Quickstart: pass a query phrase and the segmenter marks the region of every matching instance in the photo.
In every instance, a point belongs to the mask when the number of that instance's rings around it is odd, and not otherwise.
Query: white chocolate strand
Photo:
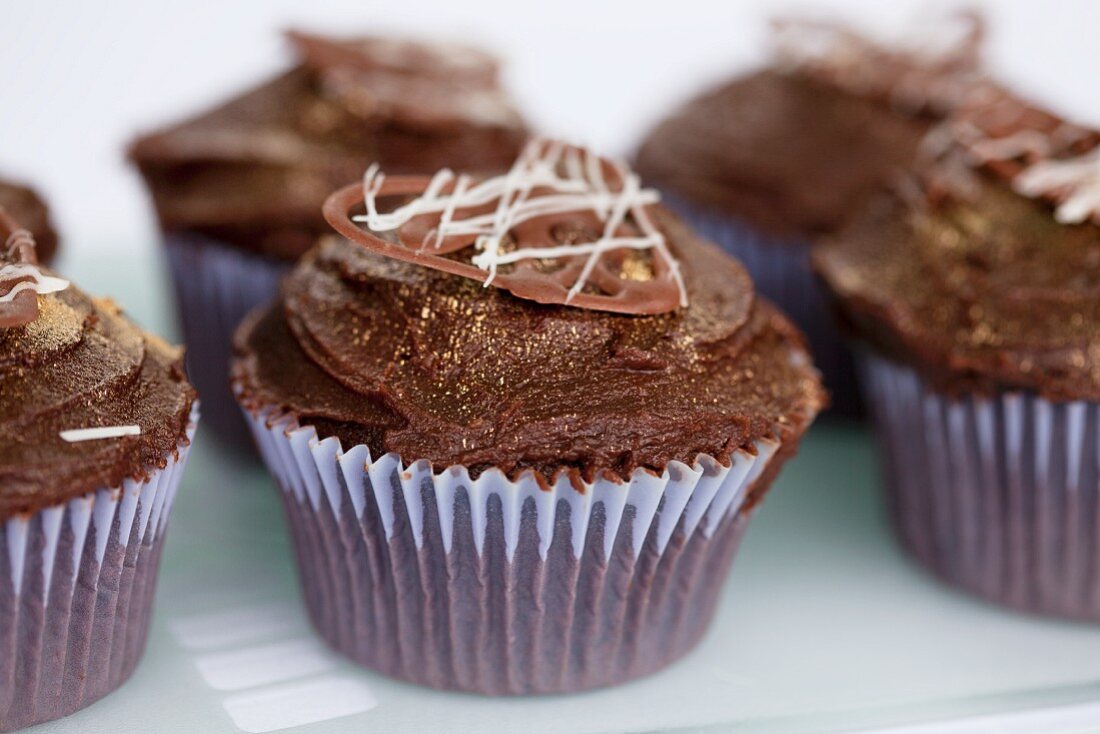
[[[1011,135],[999,138],[993,138],[985,137],[974,141],[969,148],[969,152],[975,162],[982,163],[998,160],[1012,160],[1026,155],[1039,156],[1046,156],[1050,154],[1051,147],[1051,137],[1037,130],[1023,130]]]
[[[63,430],[59,434],[64,441],[72,443],[129,436],[136,436],[141,434],[141,428],[136,425],[121,425],[119,426],[110,426]]]
[[[440,220],[421,245],[440,248],[447,237],[475,235],[473,264],[489,274],[483,285],[491,285],[499,266],[528,259],[552,259],[588,255],[585,265],[566,298],[566,304],[582,291],[602,255],[614,249],[652,249],[666,262],[678,286],[681,306],[687,306],[686,289],[677,263],[669,251],[664,237],[645,213],[645,207],[659,202],[659,193],[641,186],[639,177],[617,161],[610,163],[621,183],[619,190],[612,190],[605,179],[602,161],[589,151],[580,152],[559,141],[531,140],[509,172],[472,185],[471,180],[445,169],[435,174],[422,195],[389,213],[378,212],[377,198],[384,177],[376,164],[365,172],[363,189],[367,214],[352,218],[376,232],[394,231],[419,215],[439,213]],[[534,218],[577,211],[592,211],[604,227],[597,241],[536,248],[520,248],[508,253],[501,252],[505,238],[514,227]],[[616,236],[616,232],[629,215],[641,232],[640,236]],[[494,211],[455,219],[456,212],[495,204]],[[454,181],[451,193],[441,193]]]
[[[0,283],[16,280],[20,281],[10,288],[7,293],[0,295],[0,304],[12,302],[22,292],[32,290],[38,294],[43,294],[56,292],[66,289],[70,283],[63,279],[45,275],[37,266],[31,263],[16,262],[0,266]],[[17,249],[23,246],[34,247],[35,243],[33,236],[28,230],[20,228],[12,231],[6,240],[4,246],[6,257],[13,258]]]
[[[1056,199],[1055,219],[1063,224],[1078,224],[1090,220],[1100,224],[1100,146],[1083,155],[1069,159],[1041,161],[1024,170],[1014,182],[1014,188],[1023,195],[1035,197],[1042,196]]]
[[[13,301],[18,294],[31,289],[39,295],[56,292],[66,289],[71,284],[66,280],[43,274],[37,266],[29,263],[14,263],[0,267],[0,282],[25,278],[30,280],[22,280],[14,285],[6,294],[0,295],[0,303],[7,303]]]

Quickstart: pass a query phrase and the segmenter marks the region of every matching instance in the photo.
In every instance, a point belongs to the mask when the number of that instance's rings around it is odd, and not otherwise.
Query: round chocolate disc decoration
[[[1022,98],[1006,92],[992,99],[975,101],[963,107],[945,122],[930,132],[924,146],[927,157],[937,165],[924,167],[922,182],[926,191],[942,187],[946,172],[953,172],[953,179],[946,188],[959,190],[966,176],[982,170],[1005,182],[1021,195],[1053,204],[1055,219],[1063,224],[1100,223],[1100,130],[1073,123]]]
[[[38,267],[35,241],[30,232],[19,225],[4,208],[0,207],[0,329],[23,326],[35,320],[38,315],[38,294],[60,291],[69,286],[67,281],[44,274]]]
[[[532,140],[508,173],[479,181],[444,169],[432,177],[386,177],[373,166],[361,182],[337,191],[325,202],[324,216],[341,235],[382,255],[466,277],[536,302],[628,314],[659,314],[687,306],[686,292],[678,264],[662,232],[653,223],[649,209],[659,201],[658,192],[641,187],[638,176],[621,164],[601,158],[586,150],[554,141]],[[380,200],[396,204],[388,211],[379,211]]]

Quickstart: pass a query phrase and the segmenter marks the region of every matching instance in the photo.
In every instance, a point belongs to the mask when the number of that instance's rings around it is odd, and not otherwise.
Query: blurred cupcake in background
[[[278,280],[326,228],[320,210],[326,195],[377,162],[394,171],[432,173],[444,167],[493,172],[509,166],[526,137],[524,123],[498,82],[498,62],[480,51],[461,46],[381,38],[339,39],[293,32],[287,35],[298,59],[289,71],[209,112],[136,141],[129,152],[149,187],[163,231],[193,378],[203,395],[206,420],[226,439],[239,446],[248,444],[247,432],[226,385],[232,331],[249,309],[276,296]]]
[[[36,245],[38,263],[49,264],[55,256],[58,248],[58,236],[52,224],[46,204],[36,191],[23,184],[0,178],[0,208],[4,209],[12,219],[28,230],[33,237]]]
[[[834,413],[852,416],[860,414],[859,399],[851,355],[844,347],[809,268],[809,247],[816,236],[834,231],[870,192],[898,169],[909,165],[928,127],[963,101],[990,88],[979,61],[984,24],[974,14],[959,14],[934,25],[927,33],[914,33],[896,43],[872,40],[841,24],[806,20],[784,20],[774,23],[772,66],[737,78],[690,101],[657,125],[642,143],[635,158],[644,180],[664,191],[666,203],[687,218],[696,230],[745,262],[761,293],[775,301],[804,331],[833,398]]]
[[[860,348],[868,396],[879,431],[892,515],[906,549],[945,581],[997,602],[1028,611],[1100,621],[1100,523],[1100,156],[1100,132],[1073,124],[1006,95],[996,101],[961,111],[928,139],[929,160],[892,192],[872,200],[848,227],[815,250],[814,263],[837,302],[844,323]]]
[[[186,460],[197,417],[195,393],[183,376],[180,351],[137,329],[111,301],[91,298],[37,263],[33,236],[0,208],[0,682],[0,731],[10,731],[72,713],[111,692],[132,674],[144,647],[167,520]]]
[[[707,629],[737,545],[755,508],[826,399],[800,334],[774,306],[756,296],[749,276],[737,262],[690,232],[623,166],[553,141],[533,141],[509,174],[486,179],[449,175],[387,178],[371,169],[364,183],[334,193],[325,212],[344,238],[328,238],[285,279],[280,302],[254,312],[238,330],[232,381],[264,456],[283,493],[308,609],[318,631],[333,647],[364,665],[423,685],[489,694],[555,693],[610,685],[659,670],[692,649]]]

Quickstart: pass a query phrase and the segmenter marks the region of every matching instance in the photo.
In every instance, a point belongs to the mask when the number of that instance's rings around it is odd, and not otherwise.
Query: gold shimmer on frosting
[[[365,443],[376,454],[395,452],[408,461],[428,459],[437,470],[460,463],[476,474],[494,466],[513,476],[528,469],[547,482],[563,471],[589,480],[597,474],[622,479],[640,467],[661,472],[670,460],[692,463],[702,453],[724,461],[759,438],[801,432],[825,399],[799,334],[771,305],[757,300],[744,269],[715,248],[699,241],[659,207],[654,220],[683,264],[690,306],[670,313],[639,316],[535,303],[454,275],[378,256],[342,239],[331,238],[308,255],[285,282],[282,303],[254,314],[238,331],[233,377],[243,403],[251,409],[279,408],[348,446]]]
[[[63,291],[40,296],[40,317],[24,326],[0,329],[0,519],[59,503],[97,489],[119,486],[126,478],[143,478],[174,453],[185,432],[195,394],[183,375],[179,351],[143,334],[112,302],[91,299],[72,285]],[[141,434],[70,443],[61,434],[72,429],[121,426],[137,427]]]
[[[1100,398],[1100,226],[1083,220],[1077,223],[1061,221],[1055,212],[1071,193],[1033,198],[1018,191],[1019,175],[1046,161],[1077,156],[1097,139],[1094,131],[1067,127],[1058,118],[1016,100],[1001,101],[997,105],[966,112],[938,134],[950,137],[936,146],[936,156],[922,164],[916,184],[880,198],[845,231],[822,246],[815,254],[816,266],[837,295],[846,320],[859,336],[896,359],[915,365],[939,388],[951,392],[985,392],[1025,388],[1061,400]],[[1010,141],[995,147],[988,141]]]

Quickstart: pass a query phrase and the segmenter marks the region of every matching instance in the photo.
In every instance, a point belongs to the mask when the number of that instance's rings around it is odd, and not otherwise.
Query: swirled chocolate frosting
[[[473,172],[507,169],[526,137],[525,125],[499,84],[496,60],[478,51],[460,46],[371,38],[344,40],[292,32],[289,37],[299,61],[291,70],[205,114],[137,140],[129,151],[150,188],[163,228],[202,233],[276,258],[295,259],[328,230],[319,210],[327,195],[377,161],[392,173],[433,173],[444,166]]]
[[[777,235],[813,235],[835,229],[851,210],[852,204],[872,192],[889,172],[910,162],[930,121],[896,114],[874,100],[855,96],[811,78],[765,70],[733,81],[692,101],[659,124],[646,139],[637,153],[635,167],[645,180],[691,202],[741,218],[753,226]]]
[[[837,298],[843,319],[859,339],[894,359],[918,368],[938,389],[948,393],[982,393],[1018,389],[1034,391],[1055,400],[1100,399],[1100,195],[1100,161],[1096,146],[1100,135],[1030,107],[1001,101],[994,107],[962,113],[943,132],[948,138],[947,148],[919,167],[919,177],[874,200],[845,230],[822,244],[814,256],[816,267]],[[1049,190],[1029,184],[1051,174],[1057,174]],[[1075,202],[1088,200],[1090,190],[1094,209],[1080,209]]]
[[[836,230],[853,210],[899,168],[909,167],[929,126],[969,97],[988,92],[991,84],[979,68],[980,21],[969,19],[968,34],[954,47],[930,56],[880,45],[838,24],[803,21],[777,24],[778,51],[773,66],[737,78],[695,98],[660,122],[641,144],[636,156],[636,168],[647,182],[698,205],[733,216],[774,235],[802,238]]]
[[[21,184],[0,180],[0,208],[5,210],[32,233],[37,244],[37,256],[39,261],[48,264],[52,259],[57,249],[58,236],[51,222],[46,204],[34,190]]]
[[[306,255],[285,282],[281,301],[254,314],[238,329],[233,379],[246,408],[287,412],[325,436],[338,436],[345,448],[364,443],[376,455],[394,451],[407,461],[428,459],[438,471],[459,463],[476,473],[495,466],[512,476],[529,469],[547,481],[566,470],[575,478],[628,477],[637,466],[659,471],[673,459],[691,464],[702,453],[727,461],[732,452],[764,436],[790,438],[802,433],[825,399],[800,334],[773,306],[756,298],[748,276],[738,263],[698,239],[660,208],[655,219],[684,269],[690,305],[668,314],[638,316],[536,303],[462,277],[385,258],[342,239],[330,238]]]
[[[141,478],[163,465],[183,438],[195,393],[183,376],[180,351],[141,331],[110,301],[91,298],[72,285],[59,292],[38,296],[38,317],[24,326],[0,329],[0,520],[62,502],[96,489],[118,487],[126,477]],[[68,443],[60,435],[63,430],[138,425],[140,435]]]

